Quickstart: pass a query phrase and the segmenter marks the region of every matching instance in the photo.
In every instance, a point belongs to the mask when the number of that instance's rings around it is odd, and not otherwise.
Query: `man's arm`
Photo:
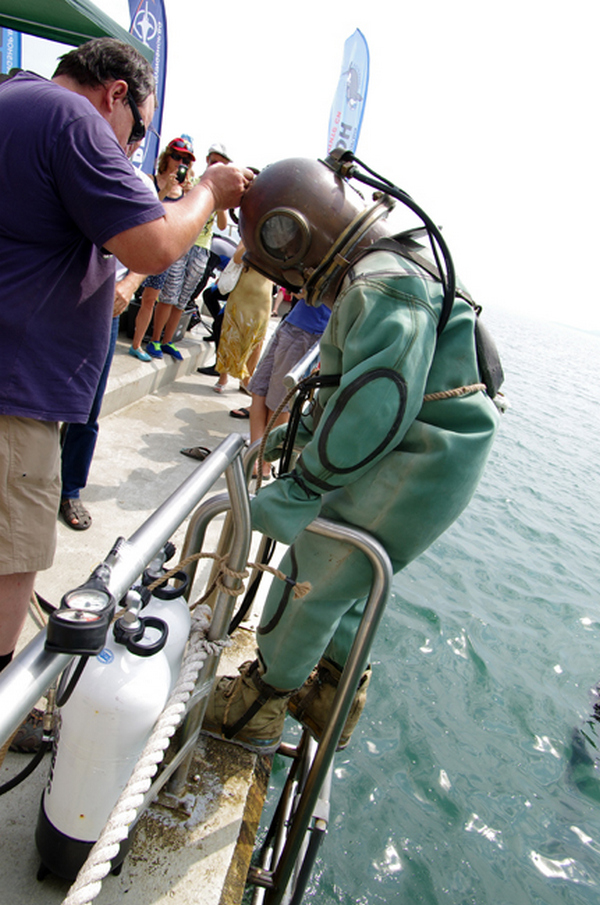
[[[242,170],[230,164],[214,164],[205,171],[199,184],[192,189],[178,202],[167,206],[163,217],[121,232],[106,242],[104,246],[132,271],[139,273],[161,273],[177,260],[191,247],[211,213],[216,209],[224,210],[239,206],[243,194],[253,177],[252,172]]]

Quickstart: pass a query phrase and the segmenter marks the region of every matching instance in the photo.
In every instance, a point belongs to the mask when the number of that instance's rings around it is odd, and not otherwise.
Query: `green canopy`
[[[0,27],[5,27],[62,43],[73,45],[78,45],[92,38],[108,36],[115,37],[133,45],[148,59],[152,61],[154,53],[88,0],[0,0]]]

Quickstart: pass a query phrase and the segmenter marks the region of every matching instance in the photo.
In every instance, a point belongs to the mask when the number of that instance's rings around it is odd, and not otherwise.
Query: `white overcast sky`
[[[213,141],[224,142],[238,163],[260,166],[285,157],[325,155],[329,112],[340,71],[344,41],[358,27],[368,40],[371,63],[369,90],[357,155],[403,188],[443,227],[458,273],[484,309],[495,306],[600,331],[600,297],[597,274],[600,201],[598,115],[600,5],[597,0],[506,0],[501,4],[475,0],[425,0],[391,3],[387,0],[351,0],[338,4],[314,0],[295,3],[267,0],[204,3],[199,0],[167,0],[168,73],[163,128],[164,143],[183,132],[193,136],[199,158]],[[58,45],[43,53],[29,39],[24,65],[50,75]],[[128,0],[95,0],[97,4],[122,25],[129,27]]]

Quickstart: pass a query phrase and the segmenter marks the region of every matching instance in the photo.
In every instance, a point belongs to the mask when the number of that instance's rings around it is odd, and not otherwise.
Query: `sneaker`
[[[44,712],[38,709],[34,708],[28,715],[18,729],[11,741],[8,749],[12,752],[28,754],[32,754],[36,753],[40,750],[44,734],[43,725]]]
[[[183,360],[183,356],[173,343],[166,343],[161,345],[162,352],[167,354],[171,356],[177,360]]]
[[[341,670],[331,662],[322,658],[302,687],[288,701],[288,709],[291,715],[305,726],[319,740],[326,728],[341,674]],[[368,666],[361,678],[336,750],[346,748],[366,703],[367,691],[371,676],[371,667]]]
[[[163,354],[160,342],[151,341],[146,344],[146,350],[149,356],[153,358],[159,359],[163,359]]]
[[[239,677],[223,677],[217,681],[210,695],[202,728],[205,734],[229,741],[256,753],[269,754],[276,751],[281,741],[288,700],[292,692],[281,692],[261,680],[258,660],[244,662],[239,668]]]
[[[140,348],[136,350],[132,345],[128,351],[130,355],[135,357],[142,361],[146,362],[151,361],[151,357],[145,352]]]

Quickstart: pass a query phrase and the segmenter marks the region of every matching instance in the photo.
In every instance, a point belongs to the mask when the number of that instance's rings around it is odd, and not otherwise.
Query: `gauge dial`
[[[65,595],[63,599],[63,605],[71,609],[90,612],[98,612],[104,610],[108,605],[110,601],[109,595],[103,590],[91,588],[79,588]]]

